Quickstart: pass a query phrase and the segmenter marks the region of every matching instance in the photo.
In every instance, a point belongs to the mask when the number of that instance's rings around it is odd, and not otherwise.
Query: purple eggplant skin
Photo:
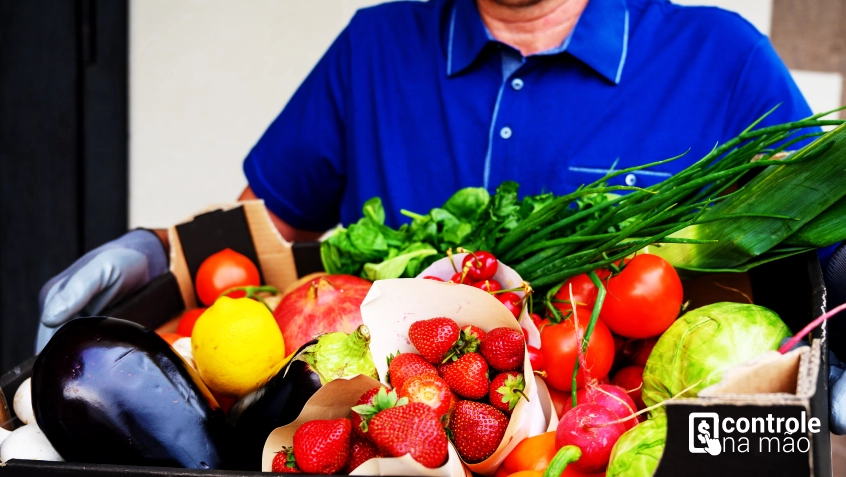
[[[214,469],[227,468],[229,442],[231,431],[224,413],[196,372],[155,332],[129,321],[104,317],[74,319],[59,329],[37,358],[32,374],[32,398],[35,417],[38,425],[62,457],[70,462]]]
[[[239,470],[261,470],[261,460],[265,441],[275,428],[289,424],[297,418],[307,402],[322,385],[316,372],[312,371],[307,363],[297,359],[298,355],[318,341],[313,340],[301,347],[290,361],[266,384],[252,393],[238,400],[229,411],[229,419],[234,428],[233,464]]]

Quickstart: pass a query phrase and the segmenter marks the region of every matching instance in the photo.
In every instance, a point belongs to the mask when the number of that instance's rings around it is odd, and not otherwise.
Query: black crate
[[[763,265],[749,272],[755,302],[777,312],[792,330],[798,331],[813,318],[823,314],[825,306],[825,288],[819,263],[814,252]],[[682,443],[688,414],[725,406],[725,413],[738,412],[740,403],[713,401],[706,410],[699,402],[681,403],[668,407],[669,426],[666,452],[656,475],[713,475],[716,471],[723,477],[735,475],[757,475],[762,468],[755,462],[728,459],[709,460],[686,453],[686,441]],[[819,340],[819,357],[814,392],[807,405],[811,414],[821,420],[821,432],[811,435],[812,445],[810,454],[794,454],[774,465],[767,466],[767,475],[809,475],[817,477],[832,476],[830,440],[828,424],[828,344],[825,326],[813,331],[813,338]],[[144,476],[218,476],[259,475],[259,472],[242,472],[47,462],[13,460],[0,470],[4,476],[54,476],[77,475],[96,477],[133,475]],[[106,315],[127,319],[155,328],[168,321],[185,307],[174,275],[166,274],[153,282],[136,295],[108,311]],[[298,276],[318,270],[320,266],[319,244],[295,244],[294,253]],[[0,377],[0,387],[10,401],[18,385],[31,374],[34,356]],[[797,408],[787,407],[778,411],[790,416]]]

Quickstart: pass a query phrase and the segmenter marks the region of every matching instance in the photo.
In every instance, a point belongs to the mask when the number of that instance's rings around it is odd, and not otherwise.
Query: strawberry
[[[405,380],[413,376],[429,374],[437,374],[437,369],[420,355],[412,353],[399,353],[395,355],[388,356],[388,382],[396,389],[401,388]]]
[[[350,447],[348,460],[343,470],[342,474],[350,474],[351,472],[369,459],[382,456],[373,442],[368,439],[361,439],[354,436],[352,437]]]
[[[460,401],[457,406],[451,422],[451,428],[453,435],[453,442],[459,455],[468,463],[478,463],[490,457],[498,447],[505,433],[509,420],[502,412],[487,404],[470,401]]]
[[[488,365],[484,358],[478,353],[469,353],[460,357],[458,360],[443,367],[443,377],[449,386],[451,390],[459,396],[468,399],[481,399],[487,396],[489,390],[488,371]]]
[[[364,439],[369,439],[369,436],[364,431],[362,427],[362,423],[364,419],[360,414],[353,412],[351,416],[352,431],[354,436]],[[369,390],[362,395],[357,402],[356,405],[372,405],[374,404],[373,400],[380,389],[385,389],[381,386],[377,386]]]
[[[490,366],[496,370],[501,371],[513,371],[522,369],[522,365],[524,360],[525,346],[525,341],[521,332],[507,327],[501,327],[489,331],[485,336],[481,343],[480,350],[481,354],[486,358]]]
[[[385,387],[378,387],[368,391],[359,398],[358,405],[352,407],[353,415],[359,417],[354,421],[358,423],[359,432],[357,436],[367,439],[371,439],[369,432],[369,423],[375,415],[384,410],[408,403],[408,398],[399,398],[395,390],[388,391]],[[375,389],[376,393],[372,395],[371,394]]]
[[[437,317],[412,323],[408,331],[408,336],[410,340],[426,361],[434,364],[438,364],[444,361],[453,346],[459,340],[460,330],[455,321],[449,318],[441,317]]]
[[[369,431],[371,438],[382,452],[393,457],[399,457],[409,453],[419,463],[429,468],[437,468],[444,464],[448,455],[448,438],[439,418],[428,405],[421,403],[410,403],[379,412],[371,421]]]
[[[519,401],[521,397],[526,397],[523,392],[525,388],[525,381],[522,373],[513,371],[502,373],[494,377],[491,383],[489,393],[489,401],[491,405],[509,416]]]
[[[434,410],[436,415],[441,418],[449,412],[451,404],[453,400],[453,395],[447,383],[441,378],[435,375],[423,375],[410,378],[404,383],[398,394],[399,396],[408,398],[409,402],[417,402],[427,404]]]
[[[293,450],[297,465],[304,473],[321,474],[332,474],[341,470],[346,463],[349,451],[351,434],[351,420],[346,418],[331,420],[316,420],[307,422],[297,429],[293,437]]]
[[[486,333],[480,328],[476,326],[472,325],[466,325],[460,329],[468,335],[468,336],[473,335],[480,341],[483,339]]]
[[[301,473],[302,471],[298,468],[291,448],[283,447],[275,456],[272,462],[272,467],[271,471],[275,473]]]

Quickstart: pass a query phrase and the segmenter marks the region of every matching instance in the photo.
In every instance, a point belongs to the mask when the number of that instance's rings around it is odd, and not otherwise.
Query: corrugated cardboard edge
[[[216,210],[226,211],[239,207],[243,207],[254,245],[266,283],[282,290],[297,280],[296,271],[291,244],[281,236],[271,220],[262,200],[251,200],[210,206],[196,213],[179,224],[190,222],[200,215]],[[190,273],[176,228],[177,224],[167,229],[170,245],[170,271],[176,277],[186,308],[194,308],[198,306],[194,290],[193,279]]]
[[[714,394],[710,396],[702,396],[695,398],[685,398],[668,401],[666,406],[683,405],[699,406],[706,408],[720,405],[729,406],[744,406],[748,405],[765,407],[769,406],[784,405],[803,407],[810,417],[811,413],[811,398],[815,395],[819,369],[822,364],[822,342],[818,339],[812,340],[811,347],[799,348],[788,353],[786,361],[794,361],[798,355],[798,370],[796,374],[796,393],[769,393],[747,394],[736,393]],[[813,458],[814,452],[812,439],[808,456],[811,475],[814,475],[814,465]],[[757,363],[757,359],[749,363]],[[764,358],[765,361],[772,358]]]

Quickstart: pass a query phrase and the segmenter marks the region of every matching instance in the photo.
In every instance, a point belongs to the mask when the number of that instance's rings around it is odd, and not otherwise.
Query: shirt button
[[[507,127],[503,127],[500,131],[500,135],[502,139],[508,139],[512,136],[512,132],[511,128],[506,126]]]
[[[634,186],[636,183],[637,179],[635,175],[636,174],[627,174],[625,178],[625,183],[629,186]]]
[[[511,85],[514,90],[517,91],[521,90],[523,88],[524,84],[523,80],[519,78],[516,78],[512,80]]]

